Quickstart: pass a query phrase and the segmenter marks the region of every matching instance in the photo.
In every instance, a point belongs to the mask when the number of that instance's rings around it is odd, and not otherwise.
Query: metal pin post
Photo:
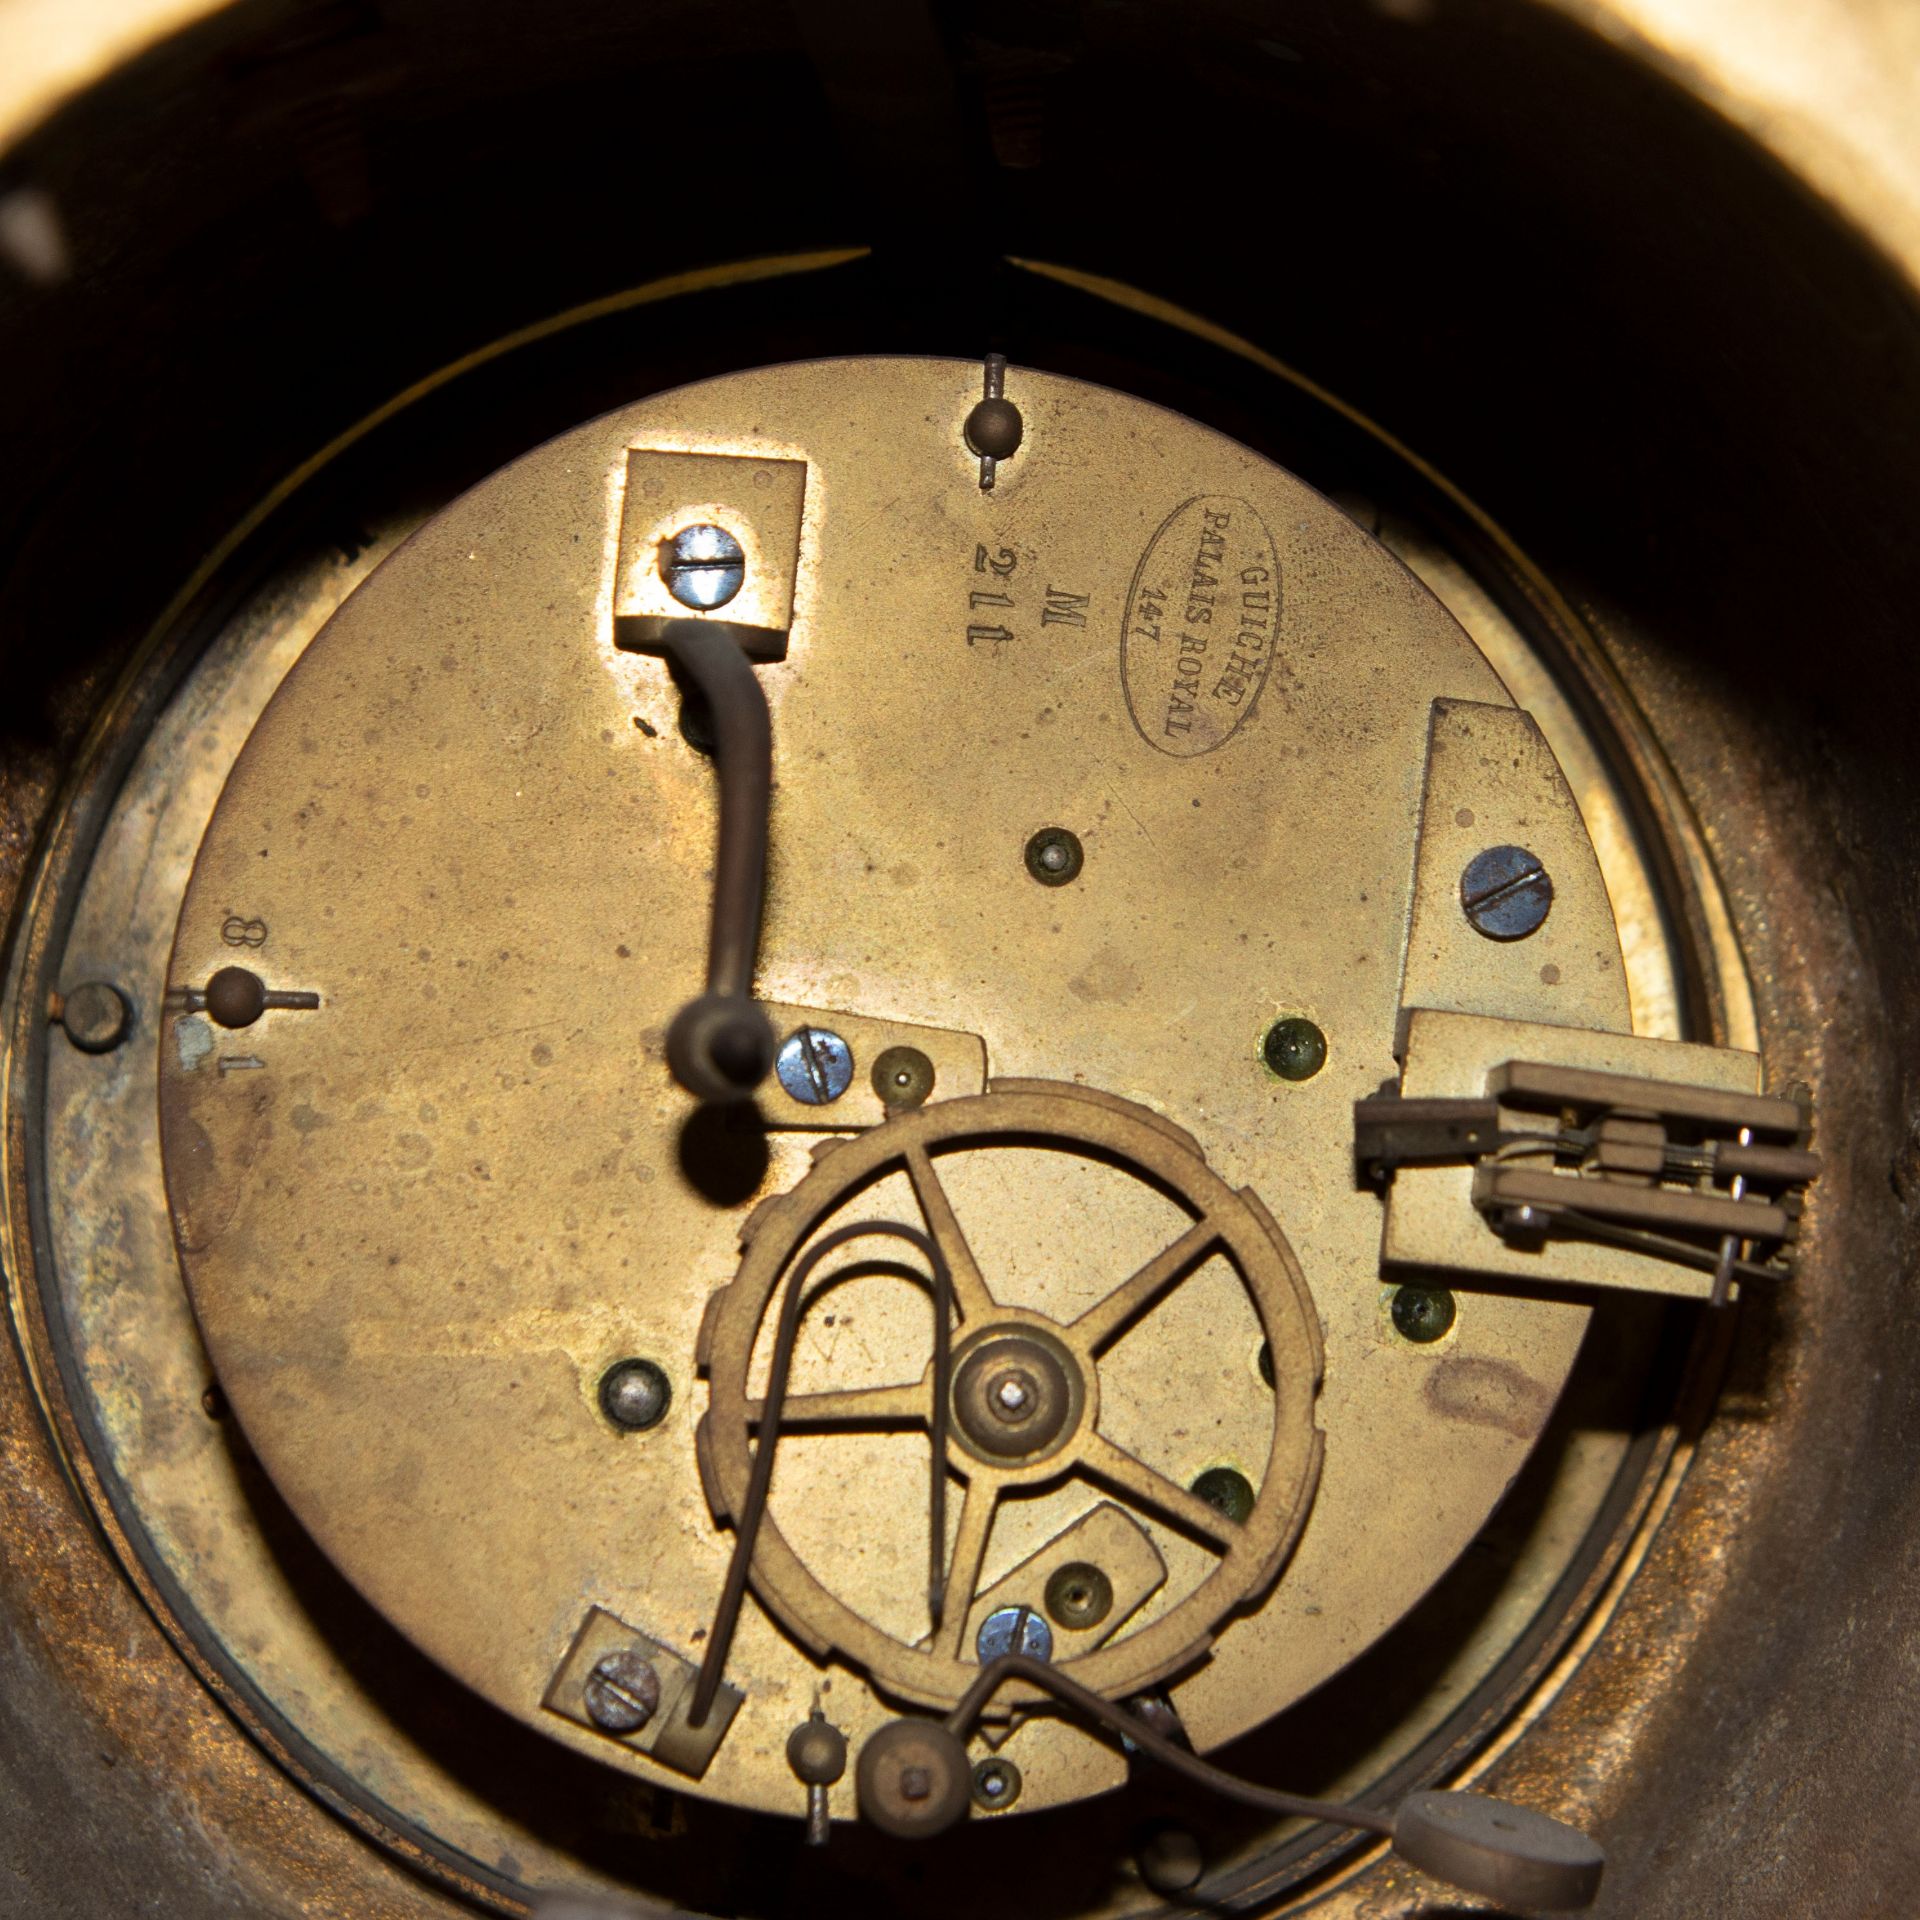
[[[1014,455],[1024,436],[1024,420],[1018,407],[1005,398],[1004,390],[1007,362],[1004,354],[990,353],[985,357],[983,375],[983,398],[970,410],[964,428],[967,447],[979,457],[980,488],[986,492],[993,489],[999,462]]]

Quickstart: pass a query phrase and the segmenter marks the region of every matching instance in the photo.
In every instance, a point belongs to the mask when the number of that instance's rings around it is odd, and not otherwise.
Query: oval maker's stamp
[[[1225,745],[1252,714],[1270,669],[1280,600],[1277,561],[1271,536],[1253,505],[1235,496],[1201,494],[1171,511],[1149,543],[1130,582],[1121,641],[1122,682],[1130,716],[1142,738],[1159,750],[1181,758],[1202,755]]]

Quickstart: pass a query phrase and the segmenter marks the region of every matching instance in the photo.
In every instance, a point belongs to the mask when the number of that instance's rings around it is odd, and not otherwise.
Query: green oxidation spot
[[[1405,1339],[1424,1344],[1439,1340],[1452,1328],[1456,1315],[1454,1296],[1445,1288],[1407,1285],[1396,1288],[1391,1305],[1391,1316],[1396,1329]]]
[[[1325,1064],[1327,1053],[1326,1037],[1316,1024],[1302,1016],[1289,1016],[1274,1022],[1267,1032],[1262,1045],[1262,1056],[1269,1070],[1282,1079],[1293,1082],[1303,1081],[1317,1074]]]
[[[1251,1484],[1245,1476],[1233,1468],[1215,1467],[1202,1472],[1193,1482],[1190,1491],[1234,1523],[1244,1525],[1254,1509],[1255,1497]]]

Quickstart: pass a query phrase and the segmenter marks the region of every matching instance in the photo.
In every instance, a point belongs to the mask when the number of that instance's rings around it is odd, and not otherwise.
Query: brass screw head
[[[924,1104],[935,1086],[935,1069],[927,1055],[910,1045],[885,1048],[875,1059],[871,1073],[871,1084],[888,1109],[910,1109]]]
[[[1057,1624],[1066,1629],[1082,1630],[1096,1626],[1106,1619],[1113,1605],[1113,1590],[1110,1578],[1098,1567],[1089,1562],[1074,1561],[1057,1568],[1046,1584],[1043,1601],[1046,1611]]]
[[[1031,876],[1043,885],[1056,887],[1068,884],[1078,877],[1084,865],[1084,850],[1078,837],[1065,828],[1049,827],[1036,832],[1026,844],[1025,863]]]

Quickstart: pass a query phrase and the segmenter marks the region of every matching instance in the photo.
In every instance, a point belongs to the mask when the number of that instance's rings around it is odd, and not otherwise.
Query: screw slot
[[[977,1656],[984,1663],[1009,1653],[1018,1653],[1043,1661],[1050,1660],[1053,1652],[1053,1634],[1045,1618],[1032,1608],[1024,1605],[1000,1608],[989,1614],[979,1627],[976,1639]]]
[[[828,1105],[842,1097],[852,1082],[854,1067],[852,1051],[842,1036],[825,1029],[804,1026],[788,1036],[779,1049],[775,1064],[779,1084],[793,1099],[807,1105]]]
[[[614,1734],[630,1734],[645,1727],[660,1704],[660,1680],[650,1661],[636,1649],[628,1648],[610,1652],[598,1661],[588,1678],[584,1689],[587,1714],[597,1727]]]

